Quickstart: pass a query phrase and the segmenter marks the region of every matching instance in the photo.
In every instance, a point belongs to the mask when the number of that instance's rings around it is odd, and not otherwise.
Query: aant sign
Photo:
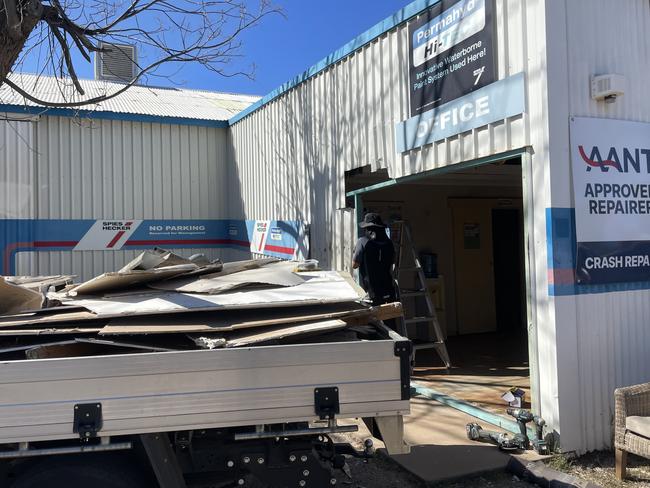
[[[576,282],[583,284],[593,284],[650,281],[650,144],[650,124],[609,119],[585,118],[571,118],[571,150],[576,222]]]

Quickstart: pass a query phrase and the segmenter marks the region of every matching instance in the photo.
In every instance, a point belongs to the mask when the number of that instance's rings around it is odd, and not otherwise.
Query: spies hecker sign
[[[576,259],[576,281],[582,284],[593,284],[650,281],[650,124],[608,119],[584,118],[572,118],[571,123],[571,151],[576,219],[577,254]]]

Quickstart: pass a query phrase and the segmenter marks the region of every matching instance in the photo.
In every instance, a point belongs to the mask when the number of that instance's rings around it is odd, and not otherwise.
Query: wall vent
[[[97,53],[95,57],[95,75],[96,79],[125,82],[126,83],[131,82],[136,76],[138,72],[137,67],[136,50],[135,46],[129,45],[120,45],[116,44],[100,43],[100,47],[108,51]]]
[[[591,79],[591,97],[595,100],[604,100],[611,103],[618,97],[623,95],[625,93],[626,85],[626,79],[623,75],[613,74],[606,74],[602,75],[594,76]]]

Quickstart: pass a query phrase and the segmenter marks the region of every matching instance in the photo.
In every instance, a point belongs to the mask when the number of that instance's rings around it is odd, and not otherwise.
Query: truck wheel
[[[155,485],[149,480],[134,469],[126,458],[111,458],[89,455],[91,456],[59,457],[53,457],[46,460],[32,464],[17,477],[10,488],[148,488]]]

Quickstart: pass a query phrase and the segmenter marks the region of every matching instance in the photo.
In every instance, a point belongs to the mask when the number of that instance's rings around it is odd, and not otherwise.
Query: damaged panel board
[[[315,263],[285,262],[269,259],[230,262],[210,261],[199,255],[188,259],[159,248],[143,253],[118,271],[105,273],[79,285],[70,282],[70,277],[21,277],[16,285],[4,282],[0,293],[3,303],[14,303],[7,298],[18,297],[19,306],[0,316],[0,359],[33,359],[79,357],[92,355],[139,354],[154,350],[161,353],[209,348],[255,347],[267,344],[291,344],[359,341],[377,335],[371,322],[399,316],[402,312],[399,303],[374,308],[362,302],[364,293],[347,273],[313,270]]]
[[[284,307],[298,305],[335,303],[360,300],[363,295],[358,287],[353,284],[350,277],[338,272],[312,272],[304,274],[307,280],[295,287],[260,289],[216,295],[207,295],[171,292],[137,292],[107,295],[102,298],[72,298],[65,300],[65,304],[81,306],[101,317],[150,313],[165,313],[206,310],[269,307]]]

